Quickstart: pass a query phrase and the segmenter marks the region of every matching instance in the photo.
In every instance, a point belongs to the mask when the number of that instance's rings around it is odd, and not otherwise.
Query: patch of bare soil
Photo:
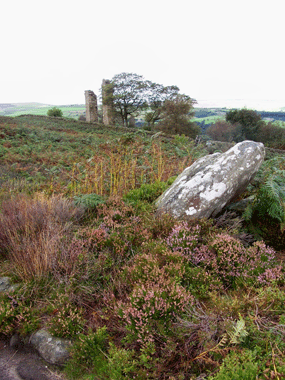
[[[58,371],[58,369],[42,360],[36,352],[29,346],[19,346],[16,348],[10,347],[8,342],[1,340],[0,343],[0,379],[3,380],[66,380],[63,374]]]

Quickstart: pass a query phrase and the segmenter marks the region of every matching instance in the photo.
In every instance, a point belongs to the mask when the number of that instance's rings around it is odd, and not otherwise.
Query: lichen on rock
[[[263,144],[250,141],[244,141],[235,145],[230,149],[224,153],[216,153],[203,157],[187,168],[179,175],[170,188],[165,191],[159,198],[156,203],[158,213],[168,213],[179,219],[204,218],[214,217],[227,205],[244,191],[259,169],[264,159],[265,151]]]

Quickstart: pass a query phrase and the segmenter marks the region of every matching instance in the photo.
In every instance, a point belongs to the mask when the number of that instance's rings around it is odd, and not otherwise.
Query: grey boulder
[[[10,291],[9,290],[11,289],[11,285],[10,278],[8,277],[0,277],[0,292]]]
[[[9,277],[0,277],[0,292],[12,292],[16,290],[19,286],[19,284],[11,284],[11,281]]]
[[[169,189],[168,189],[156,200],[157,213],[167,213],[178,219],[208,218],[217,215],[222,209],[243,192],[254,177],[259,169],[264,159],[265,151],[263,144],[251,141],[244,141],[235,145],[230,149],[224,153],[216,153],[202,157],[180,174]]]
[[[43,359],[50,363],[58,365],[62,365],[68,360],[69,356],[69,348],[71,347],[71,343],[68,339],[56,338],[49,334],[49,332],[44,329],[41,329],[31,336],[30,342],[32,345],[39,353]]]

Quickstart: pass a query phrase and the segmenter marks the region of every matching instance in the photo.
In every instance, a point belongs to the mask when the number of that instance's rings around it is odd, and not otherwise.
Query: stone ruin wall
[[[98,122],[98,114],[97,97],[94,93],[93,91],[88,90],[86,91],[85,92],[85,96],[86,116],[86,121],[89,122]]]
[[[108,89],[106,86],[110,85],[111,81],[109,80],[103,79],[102,84],[102,93],[103,113],[103,124],[106,125],[114,125],[114,117],[113,106],[110,104],[106,104],[106,101],[105,101],[108,96],[112,95],[113,90],[109,87]]]
[[[102,97],[103,125],[114,125],[115,123],[114,112],[112,104],[106,104],[106,98],[112,94],[112,89],[109,87],[108,89],[106,86],[110,85],[111,81],[103,79],[102,86]],[[85,91],[85,95],[86,117],[86,122],[98,122],[98,114],[97,97],[93,91],[87,90],[89,91]]]

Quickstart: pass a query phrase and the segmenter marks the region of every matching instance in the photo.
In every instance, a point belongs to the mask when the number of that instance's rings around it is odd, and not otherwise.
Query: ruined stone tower
[[[88,90],[86,91],[85,92],[85,96],[86,116],[86,121],[89,122],[98,122],[98,114],[97,97],[94,93],[93,91]]]
[[[102,86],[102,98],[103,118],[103,124],[106,125],[114,125],[114,109],[110,99],[113,93],[113,88],[109,85],[111,84],[110,80],[107,80],[103,79]]]

